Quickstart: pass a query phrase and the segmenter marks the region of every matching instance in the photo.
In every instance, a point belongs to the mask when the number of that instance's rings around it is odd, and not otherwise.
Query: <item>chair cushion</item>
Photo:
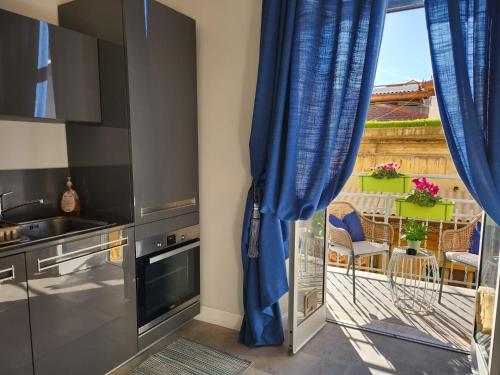
[[[356,212],[353,211],[347,215],[343,218],[344,223],[347,225],[349,233],[353,242],[364,241],[365,237],[363,229],[359,218]]]
[[[448,259],[454,262],[465,264],[465,265],[473,267],[478,268],[479,264],[479,255],[468,252],[446,252],[445,254],[447,258]]]
[[[367,241],[359,241],[357,242],[353,242],[353,248],[355,256],[366,256],[372,254],[387,252],[389,251],[389,244],[383,244]],[[346,248],[342,246],[334,245],[330,249],[344,255],[351,255],[351,250]]]
[[[332,214],[329,215],[329,220],[331,224],[337,228],[343,229],[349,232],[349,229],[344,221],[336,216]]]
[[[337,228],[345,229],[350,235],[353,242],[358,241],[365,241],[365,236],[358,215],[353,211],[345,216],[342,220],[336,216],[332,214],[329,215],[329,220],[331,224]]]
[[[473,254],[479,254],[480,241],[481,227],[481,223],[477,222],[474,228],[470,247],[469,252]]]

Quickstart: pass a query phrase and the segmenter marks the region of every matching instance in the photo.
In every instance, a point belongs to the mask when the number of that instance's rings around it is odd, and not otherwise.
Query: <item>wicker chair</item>
[[[441,272],[441,278],[438,302],[441,303],[441,300],[447,263],[448,261],[454,264],[459,264],[477,269],[479,265],[479,255],[475,254],[469,252],[471,245],[474,230],[477,222],[481,219],[481,215],[478,215],[466,225],[458,229],[454,230],[452,229],[443,231],[441,239],[441,248],[443,252],[443,266]]]
[[[328,221],[329,225],[329,249],[338,253],[348,256],[348,262],[347,273],[348,275],[352,264],[353,296],[353,302],[356,303],[355,284],[355,259],[359,257],[376,255],[380,254],[384,255],[384,262],[383,267],[385,271],[385,256],[390,254],[392,249],[393,229],[390,224],[372,221],[366,218],[349,203],[341,201],[336,201],[331,203],[328,209],[329,215],[334,215],[341,218],[354,211],[360,220],[365,237],[365,241],[361,241],[353,242],[349,233],[345,230],[334,226]]]

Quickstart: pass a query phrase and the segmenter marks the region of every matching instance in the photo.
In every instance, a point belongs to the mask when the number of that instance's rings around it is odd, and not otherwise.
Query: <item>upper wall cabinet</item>
[[[155,1],[124,0],[125,30],[126,37],[130,110],[132,161],[136,223],[146,223],[196,211],[198,211],[198,157],[197,112],[196,47],[196,29],[194,20]]]
[[[132,174],[134,219],[136,224],[144,224],[199,211],[198,168],[196,49],[196,26],[194,20],[153,0],[76,0],[58,6],[61,25],[99,38],[101,67],[100,71],[102,99],[103,125],[117,127],[124,122],[117,114],[119,109],[124,107],[127,113],[130,130],[130,143]],[[102,134],[85,141],[85,149],[77,156],[69,147],[70,167],[93,145],[105,144]],[[75,143],[81,144],[81,136],[76,136],[71,129],[68,133],[69,145]],[[120,76],[124,70],[126,90],[119,86],[113,87],[111,83],[121,82]],[[108,87],[113,89],[114,95],[104,95]],[[117,56],[122,45],[124,58]],[[122,95],[126,100],[126,106],[121,105]],[[103,196],[104,189],[100,189],[99,197]],[[102,151],[100,159],[107,159]],[[98,152],[92,152],[93,157],[97,157]],[[108,116],[114,121],[107,121]]]
[[[101,122],[97,42],[95,38],[67,29],[5,11],[0,9],[0,116],[5,116],[26,119],[93,122]]]

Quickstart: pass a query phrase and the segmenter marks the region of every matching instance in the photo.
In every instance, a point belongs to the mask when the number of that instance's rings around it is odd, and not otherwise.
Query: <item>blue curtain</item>
[[[289,221],[310,218],[314,212],[327,206],[339,192],[351,174],[359,146],[371,94],[385,17],[386,1],[374,0],[263,0],[259,71],[250,144],[251,168],[253,183],[248,195],[244,220],[242,240],[242,256],[244,275],[244,318],[240,333],[240,341],[251,347],[265,345],[281,345],[284,339],[279,299],[288,290],[285,263],[288,253]]]
[[[500,224],[500,5],[497,0],[426,0],[425,6],[436,93],[445,134],[452,157],[460,176],[475,199],[496,222]]]

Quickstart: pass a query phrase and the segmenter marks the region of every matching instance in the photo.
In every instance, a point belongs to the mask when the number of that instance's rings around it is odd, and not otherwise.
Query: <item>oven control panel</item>
[[[159,250],[165,249],[171,246],[196,239],[200,238],[199,225],[195,225],[188,227],[182,228],[172,232],[160,234],[155,236],[144,239],[140,241],[136,241],[136,257],[139,257],[150,254]]]
[[[168,234],[166,240],[167,246],[175,245],[176,243],[176,234],[170,234],[169,236]]]

